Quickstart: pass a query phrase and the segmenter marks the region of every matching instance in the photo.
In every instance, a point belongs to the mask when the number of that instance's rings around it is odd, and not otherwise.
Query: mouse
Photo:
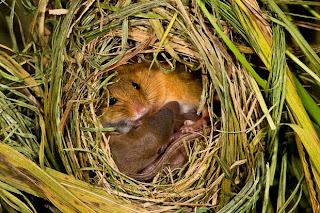
[[[168,104],[157,112],[153,114],[149,114],[140,119],[141,124],[138,128],[133,128],[124,134],[111,134],[110,137],[109,144],[111,153],[116,164],[120,171],[128,175],[133,174],[137,174],[149,165],[162,154],[169,142],[175,128],[175,116],[178,103],[172,103]]]
[[[149,68],[150,63],[146,62],[123,65],[113,70],[118,73],[113,79],[113,83],[108,84],[106,89],[102,92],[100,104],[96,112],[100,117],[100,121],[104,127],[114,127],[118,133],[126,133],[132,128],[137,128],[140,124],[139,119],[149,113],[155,113],[168,102],[177,101],[179,104],[181,114],[185,113],[196,112],[199,105],[202,91],[202,82],[199,73],[190,72],[186,71],[184,65],[178,65],[174,71],[166,74],[159,67],[155,65]],[[197,121],[185,120],[185,125],[181,127],[181,132],[189,132],[205,126],[209,118],[207,107],[204,107],[201,118]]]

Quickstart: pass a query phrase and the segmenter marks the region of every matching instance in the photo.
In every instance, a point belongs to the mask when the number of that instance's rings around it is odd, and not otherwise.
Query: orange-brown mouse
[[[135,174],[140,172],[154,161],[165,149],[169,142],[174,130],[175,116],[177,110],[173,110],[176,107],[174,102],[173,105],[159,110],[157,113],[143,117],[141,120],[141,125],[137,128],[133,128],[128,132],[124,134],[110,135],[109,146],[115,162],[121,172],[128,174]],[[176,103],[178,107],[178,103]]]
[[[133,127],[139,126],[139,119],[148,113],[157,111],[168,102],[177,101],[180,105],[180,109],[181,113],[195,112],[199,106],[202,89],[202,83],[200,78],[189,72],[185,71],[183,66],[178,66],[176,70],[168,74],[164,73],[154,65],[149,71],[149,63],[142,62],[129,65],[125,65],[116,69],[118,76],[114,79],[114,83],[107,86],[107,90],[103,95],[103,100],[97,112],[101,117],[100,122],[106,127],[116,127],[117,131],[121,133],[125,133]],[[195,122],[189,121],[182,129],[183,132],[191,131],[200,127],[205,126],[208,120],[208,112],[206,107],[202,112],[202,118]],[[108,94],[110,98],[109,107],[108,104]]]

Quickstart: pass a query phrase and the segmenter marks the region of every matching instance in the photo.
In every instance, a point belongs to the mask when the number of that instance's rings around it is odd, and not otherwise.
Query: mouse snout
[[[146,106],[138,106],[134,109],[136,109],[136,115],[138,118],[139,119],[140,118],[147,113],[148,110]]]
[[[138,114],[141,114],[142,115],[146,113],[147,111],[147,107],[143,106],[141,107],[137,110]]]
[[[133,107],[135,114],[134,112],[135,116],[135,120],[139,119],[140,118],[148,112],[148,107],[144,105],[141,103],[136,103],[131,107]]]

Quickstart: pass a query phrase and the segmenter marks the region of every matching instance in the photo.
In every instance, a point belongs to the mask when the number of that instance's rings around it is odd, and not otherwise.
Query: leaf
[[[267,0],[268,4],[269,7],[275,12],[276,12],[280,19],[284,22],[284,26],[295,40],[305,54],[305,55],[315,67],[319,76],[320,73],[320,60],[319,56],[315,53],[309,44],[301,34],[293,23],[288,19],[284,13],[276,4],[273,0]]]
[[[320,109],[318,105],[312,98],[308,93],[297,79],[293,76],[293,79],[299,95],[303,104],[307,111],[310,115],[313,120],[320,126]]]
[[[320,141],[315,138],[311,135],[310,135],[308,131],[298,125],[294,124],[286,124],[291,127],[300,139],[302,143],[307,151],[318,173],[320,173]]]
[[[317,200],[316,195],[316,191],[314,183],[312,178],[313,178],[309,168],[309,163],[307,160],[307,158],[300,139],[296,134],[296,142],[298,150],[301,163],[308,188],[310,200],[312,205],[313,210],[314,210],[315,213],[319,207],[319,203]]]
[[[287,158],[287,153],[285,153],[282,155],[281,168],[279,182],[279,186],[277,200],[277,212],[279,212],[280,208],[282,208],[284,205],[286,197],[286,191],[287,181],[286,183],[287,177],[286,179],[287,173],[287,163],[288,165]]]
[[[262,110],[266,116],[266,117],[271,129],[275,129],[276,128],[274,123],[271,117],[266,104],[259,88],[257,84],[257,83],[264,88],[266,88],[266,84],[262,79],[255,71],[248,62],[245,58],[231,41],[223,32],[220,28],[215,22],[202,1],[203,0],[197,0],[198,3],[203,12],[204,12],[212,25],[230,49],[236,56],[238,59],[242,64],[249,72],[251,74],[250,79],[254,91],[260,104]]]
[[[16,210],[23,213],[29,213],[36,212],[34,208],[30,209],[26,204],[13,194],[6,190],[1,187],[1,183],[0,185],[0,197],[9,205]],[[29,204],[31,203],[28,200]],[[21,194],[20,192],[19,194]]]
[[[297,64],[306,72],[314,79],[316,80],[318,85],[320,85],[320,77],[316,74],[307,66],[294,55],[290,52],[291,51],[286,50],[286,54]],[[296,83],[296,80],[295,81]]]
[[[26,85],[31,86],[31,89],[35,92],[38,97],[43,97],[43,92],[41,88],[41,87],[38,86],[38,84],[32,76],[25,70],[11,57],[6,53],[2,51],[0,51],[0,66],[1,66],[10,73],[26,83]],[[13,79],[11,80],[15,80],[17,79]]]
[[[113,212],[144,212],[144,210],[130,204],[118,198],[113,197],[103,190],[95,188],[89,184],[78,180],[72,177],[48,168],[44,171],[34,163],[18,152],[9,146],[0,143],[0,180],[7,183],[20,190],[49,200],[62,212],[105,212],[106,210]]]
[[[15,150],[8,146],[4,144],[0,144],[0,163],[1,167],[7,170],[11,170],[17,174],[26,181],[31,184],[37,187],[45,196],[49,200],[57,207],[62,211],[78,211],[82,212],[84,211],[89,212],[93,212],[93,210],[87,206],[81,201],[78,199],[61,185],[53,178],[38,167],[31,161],[20,154]]]
[[[152,66],[155,61],[160,49],[162,46],[163,45],[166,50],[171,56],[171,57],[180,62],[185,63],[187,62],[183,62],[175,51],[171,46],[170,42],[167,37],[178,15],[177,11],[173,16],[168,26],[167,27],[166,31],[164,31],[162,26],[159,20],[151,19],[150,22],[152,26],[152,27],[155,31],[158,38],[159,39],[160,39],[159,45],[156,52],[150,65],[151,68]]]
[[[277,212],[281,213],[284,212],[285,212],[285,210],[296,195],[300,187],[300,195],[298,199],[297,203],[299,203],[301,196],[302,190],[301,183],[302,185],[303,176],[302,176],[299,181],[297,185],[289,197]],[[292,211],[296,208],[294,207],[289,210]]]

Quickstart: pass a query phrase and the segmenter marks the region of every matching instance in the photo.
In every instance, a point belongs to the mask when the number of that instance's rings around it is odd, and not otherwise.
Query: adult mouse
[[[196,112],[199,105],[202,91],[202,84],[201,80],[197,74],[186,71],[182,65],[177,66],[176,70],[167,74],[162,71],[155,65],[149,70],[150,63],[144,62],[121,66],[115,70],[118,74],[113,80],[114,83],[108,85],[102,96],[102,100],[97,112],[100,116],[100,120],[103,126],[108,127],[115,127],[119,133],[127,133],[132,127],[136,127],[140,125],[139,119],[148,113],[152,113],[156,112],[168,102],[177,101],[179,104],[181,113],[185,113]],[[182,127],[182,132],[186,132],[194,130],[206,125],[208,120],[208,112],[206,106],[202,112],[202,117],[195,122],[191,121],[186,122],[187,124]]]

